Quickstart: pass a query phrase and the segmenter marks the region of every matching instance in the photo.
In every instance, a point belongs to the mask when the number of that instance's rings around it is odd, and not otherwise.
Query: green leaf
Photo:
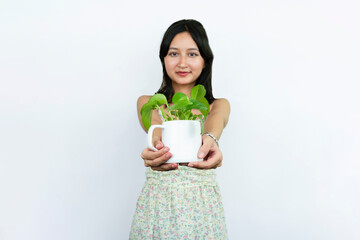
[[[183,120],[181,118],[183,114],[183,113],[181,110],[177,110],[176,113],[178,120]]]
[[[164,108],[158,107],[159,111],[160,110],[163,117],[163,119],[170,120],[168,119],[173,120],[172,116],[170,115],[172,114],[168,115],[163,109]]]
[[[141,112],[142,121],[145,128],[147,130],[149,129],[151,125],[152,115],[153,109],[155,108],[153,104],[148,102],[149,103],[145,103],[141,109],[140,114]]]
[[[205,98],[206,91],[204,86],[200,84],[196,85],[196,86],[192,88],[190,96],[192,99],[199,100],[203,98],[204,96]]]
[[[178,92],[174,94],[172,99],[172,103],[175,104],[178,102],[183,101],[189,100],[186,94],[185,94],[181,92]]]
[[[204,111],[208,109],[208,107],[206,106],[207,105],[197,100],[192,99],[190,100],[192,103],[193,104],[186,106],[186,110],[196,109],[198,110],[202,110]]]
[[[149,100],[148,103],[151,103],[152,105],[156,105],[160,106],[164,104],[166,104],[167,106],[168,103],[166,98],[165,95],[161,94],[157,94],[153,95]]]
[[[192,103],[186,94],[185,94],[181,92],[177,92],[179,93],[175,93],[172,99],[172,101],[173,105],[168,108],[169,111],[175,110],[179,110],[184,111],[186,110],[187,106],[191,105]]]
[[[188,120],[192,120],[194,115],[191,111],[189,111],[189,115],[187,117]]]
[[[190,117],[192,115],[191,111],[186,111],[184,115],[185,120],[191,120]]]
[[[186,112],[180,112],[179,115],[179,120],[186,120],[185,117]]]
[[[187,111],[185,110],[191,109],[190,105],[194,104],[187,98],[183,98],[176,101],[173,105],[168,108],[169,111],[176,110]]]
[[[207,109],[205,110],[200,110],[200,111],[204,116],[205,120],[210,110],[209,109],[209,104],[206,98],[204,96],[203,98],[198,101],[202,103],[206,106]]]
[[[194,115],[192,119],[192,120],[196,120],[198,117],[199,120],[203,118],[203,115],[201,114],[197,115]]]
[[[148,102],[143,105],[140,112],[142,120],[142,122],[146,130],[148,130],[149,129],[151,125],[152,115],[152,111],[157,108],[160,108],[160,106],[165,104],[168,105],[167,99],[166,99],[165,95],[161,94],[155,94],[150,98]],[[164,119],[167,116],[164,116],[164,112],[162,111]]]
[[[180,120],[193,120],[197,118],[204,120],[207,116],[209,112],[209,104],[205,97],[206,93],[206,90],[204,86],[199,84],[192,88],[189,98],[186,94],[181,92],[175,93],[172,98],[173,105],[169,107],[166,97],[162,94],[156,94],[150,98],[148,103],[143,106],[141,112],[143,123],[147,130],[151,125],[152,109],[160,109],[163,116],[166,121],[179,119]],[[201,110],[200,111],[202,115],[195,115],[190,111],[193,109]],[[164,105],[165,103],[170,114],[166,114],[160,106]]]

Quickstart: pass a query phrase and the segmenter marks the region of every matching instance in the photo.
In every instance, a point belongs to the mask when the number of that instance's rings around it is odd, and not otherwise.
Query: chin
[[[188,85],[193,84],[196,82],[194,81],[175,81],[174,80],[175,84],[182,85]]]
[[[177,84],[186,85],[191,84],[196,82],[196,80],[190,79],[183,79],[185,78],[179,79],[178,78],[172,81]]]

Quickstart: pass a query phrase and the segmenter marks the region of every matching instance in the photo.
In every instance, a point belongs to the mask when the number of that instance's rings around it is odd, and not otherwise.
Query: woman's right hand
[[[169,151],[169,147],[164,147],[163,143],[159,140],[154,141],[154,145],[158,151],[154,151],[148,148],[145,148],[142,152],[141,157],[144,161],[144,165],[147,167],[151,167],[152,170],[163,171],[165,171],[174,170],[178,168],[178,164],[176,163],[165,163],[171,158],[172,154]]]

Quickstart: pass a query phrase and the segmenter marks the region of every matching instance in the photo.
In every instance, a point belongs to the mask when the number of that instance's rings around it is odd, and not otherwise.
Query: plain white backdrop
[[[232,109],[229,123],[219,142],[224,156],[223,167],[218,169],[218,180],[222,193],[230,239],[261,240],[360,240],[360,146],[359,69],[360,61],[359,4],[355,1],[327,1],[323,0],[301,1],[264,0],[246,1],[147,1],[81,0],[47,1],[1,0],[0,8],[0,240],[104,240],[127,239],[137,198],[144,182],[144,167],[140,154],[145,145],[146,136],[139,125],[136,114],[136,99],[143,94],[153,94],[160,86],[162,73],[158,52],[162,36],[168,26],[175,21],[186,18],[198,19],[206,28],[215,57],[213,68],[213,87],[215,97],[225,97],[230,101]]]

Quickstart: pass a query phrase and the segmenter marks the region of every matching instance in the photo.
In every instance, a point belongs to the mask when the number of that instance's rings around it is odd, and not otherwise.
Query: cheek
[[[193,65],[195,69],[200,70],[198,71],[202,71],[205,66],[203,61],[197,61],[197,62],[193,64],[195,65]]]
[[[175,64],[176,65],[175,61],[171,60],[165,58],[164,60],[165,68],[167,71],[173,68],[174,68]]]
[[[204,62],[203,58],[195,58],[197,59],[193,59],[192,64],[191,64],[193,68],[199,69],[203,69],[205,65]]]

